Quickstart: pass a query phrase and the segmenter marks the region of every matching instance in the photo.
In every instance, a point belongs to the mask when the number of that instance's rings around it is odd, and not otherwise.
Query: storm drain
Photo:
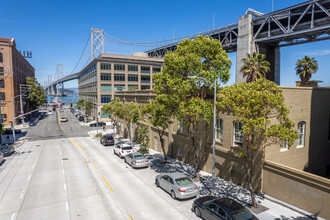
[[[68,160],[68,158],[62,158],[62,160]]]

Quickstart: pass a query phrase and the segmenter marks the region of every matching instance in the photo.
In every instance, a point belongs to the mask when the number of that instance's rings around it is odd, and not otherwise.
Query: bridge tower
[[[93,28],[91,28],[91,61],[100,55],[104,53],[104,34],[103,29]]]
[[[57,64],[56,79],[57,80],[61,79],[62,77],[63,79],[63,65],[61,64]],[[56,92],[57,95],[63,95],[64,93],[64,87],[63,83],[57,83],[56,88],[57,91]]]
[[[246,55],[255,52],[266,55],[266,59],[270,64],[270,70],[267,74],[266,78],[274,82],[279,85],[280,83],[280,49],[278,44],[271,44],[259,43],[255,42],[253,37],[252,14],[247,14],[239,18],[238,25],[237,47],[236,64],[236,77],[235,82],[244,82],[246,81],[243,76],[240,70],[244,63],[243,64],[242,58],[248,57]]]

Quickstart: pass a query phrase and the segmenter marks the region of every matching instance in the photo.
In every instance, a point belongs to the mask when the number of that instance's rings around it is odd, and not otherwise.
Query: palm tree
[[[243,73],[243,77],[246,77],[246,82],[248,83],[253,82],[259,79],[259,78],[266,77],[266,73],[270,70],[270,64],[269,62],[264,60],[265,59],[265,55],[254,52],[253,54],[247,54],[248,58],[244,58],[241,60],[245,63],[244,64],[239,71]]]
[[[311,74],[315,73],[318,69],[318,64],[314,57],[310,58],[309,56],[305,56],[304,58],[297,61],[296,66],[296,74],[299,75],[299,76],[301,80],[301,85],[303,86],[307,85],[311,77]]]

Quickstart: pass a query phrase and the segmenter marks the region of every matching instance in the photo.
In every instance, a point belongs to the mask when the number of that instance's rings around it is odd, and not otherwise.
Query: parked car
[[[80,121],[84,121],[84,116],[79,116],[78,120]]]
[[[181,173],[166,173],[162,174],[156,175],[155,182],[158,188],[159,186],[167,192],[170,193],[172,198],[174,199],[178,198],[179,199],[185,199],[194,197],[198,194],[199,190],[196,184],[193,183],[188,177]]]
[[[1,151],[4,155],[5,156],[10,156],[15,150],[13,146],[9,145],[4,145],[1,147]]]
[[[114,154],[118,155],[121,159],[122,158],[127,155],[134,152],[134,150],[130,145],[126,143],[121,143],[123,144],[117,144],[115,148],[114,149]]]
[[[107,145],[113,146],[114,144],[114,139],[113,134],[106,134],[100,139],[100,143],[104,146],[108,146]]]
[[[0,150],[0,165],[3,163],[4,159],[4,155]]]
[[[66,117],[61,117],[60,120],[62,122],[67,122],[68,120],[68,118]]]
[[[92,123],[91,122],[90,127],[101,127],[107,124],[103,122],[94,122],[96,123]]]
[[[6,128],[6,131],[5,129],[4,134],[9,135],[9,134],[13,134],[13,132],[11,128]],[[19,129],[15,129],[15,134],[19,134],[23,132]]]
[[[192,209],[198,217],[200,217],[203,219],[208,219],[221,220],[225,219],[234,220],[257,220],[257,218],[247,209],[243,206],[237,202],[229,198],[223,198],[212,196],[205,196],[199,198],[194,201],[192,205]]]
[[[131,153],[125,156],[125,162],[130,165],[132,166],[132,168],[148,167],[149,165],[149,160],[142,154],[138,152],[134,152],[136,153]]]

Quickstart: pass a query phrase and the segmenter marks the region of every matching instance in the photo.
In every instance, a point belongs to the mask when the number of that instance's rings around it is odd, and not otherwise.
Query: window
[[[128,85],[128,91],[138,90],[138,85]]]
[[[129,73],[128,77],[128,81],[136,81],[137,83],[138,79],[138,75],[130,75]]]
[[[141,90],[145,90],[150,89],[150,86],[141,86]]]
[[[161,68],[159,67],[153,67],[153,72],[152,70],[153,74],[161,72]]]
[[[141,83],[150,83],[150,76],[145,76],[141,75]]]
[[[128,71],[137,72],[138,70],[138,66],[136,65],[128,65]]]
[[[2,123],[6,121],[7,121],[7,114],[1,114]]]
[[[114,74],[114,81],[125,81],[125,74]]]
[[[111,92],[111,85],[101,84],[101,92]]]
[[[0,75],[4,75],[4,68],[2,67],[0,67]]]
[[[125,70],[125,64],[114,64],[114,70],[126,71]]]
[[[3,56],[1,52],[0,54],[0,61],[2,64],[3,60]]]
[[[111,64],[109,63],[101,63],[101,69],[104,70],[111,70]]]
[[[243,124],[244,123],[240,122],[235,121],[234,124],[233,139],[234,139],[233,141],[233,145],[242,146],[243,142],[243,137],[242,130]]]
[[[4,80],[0,80],[0,88],[5,88]]]
[[[304,146],[305,134],[305,127],[306,123],[304,122],[299,122],[298,125],[298,134],[297,147],[302,147]]]
[[[0,92],[0,100],[5,100],[5,93],[4,92]]]
[[[146,66],[141,66],[141,73],[149,73],[150,75],[150,67]]]
[[[216,139],[221,140],[219,141],[223,141],[223,120],[219,118],[217,118],[216,121]]]
[[[101,73],[101,80],[106,81],[111,81],[111,74],[103,73]]]
[[[178,126],[177,133],[182,133],[183,131],[183,126],[181,121],[178,121]]]
[[[280,151],[287,151],[289,149],[288,142],[287,140],[282,140],[281,142]]]
[[[114,85],[114,89],[115,93],[117,91],[125,91],[125,85]]]
[[[109,118],[110,114],[108,113],[104,113],[106,112],[101,111],[101,118]]]
[[[111,95],[101,95],[101,103],[109,103],[111,100]]]

